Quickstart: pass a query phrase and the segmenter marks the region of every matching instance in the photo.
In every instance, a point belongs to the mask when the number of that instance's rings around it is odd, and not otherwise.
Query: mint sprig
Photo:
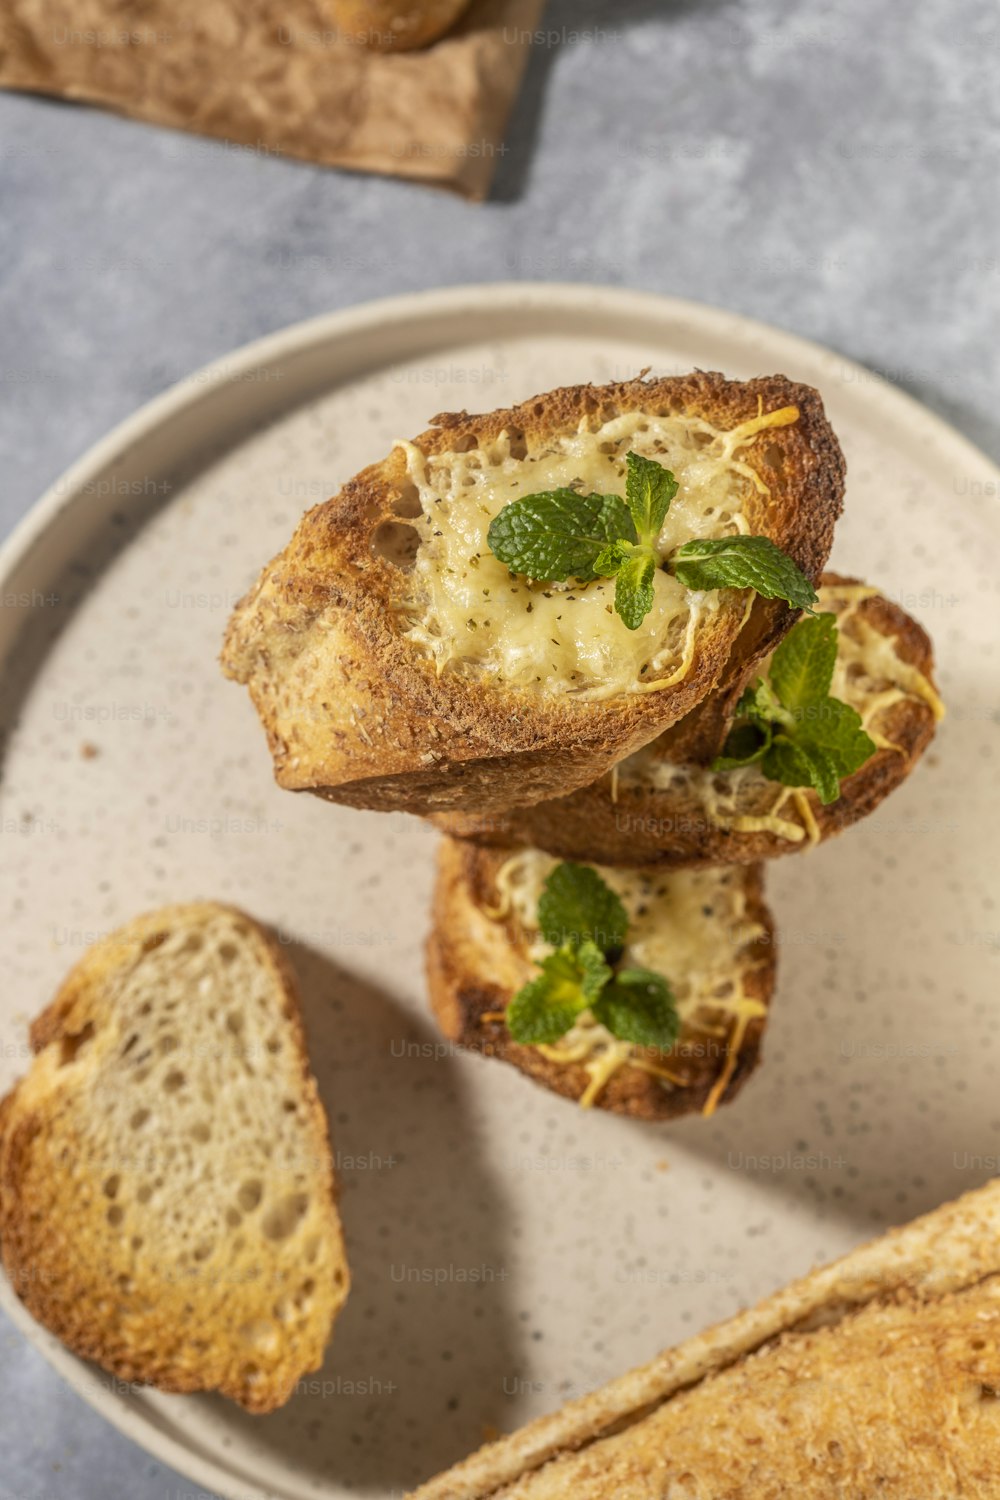
[[[539,963],[540,975],[526,984],[512,999],[505,1016],[513,1040],[526,1045],[544,1045],[559,1040],[587,1010],[615,1036],[637,1045],[669,1050],[680,1031],[680,1019],[670,986],[662,975],[636,968],[614,969],[624,949],[628,926],[627,912],[619,897],[592,867],[564,861],[555,867],[546,880],[537,908],[540,933],[556,949]]]
[[[637,630],[653,607],[655,573],[661,567],[674,574],[685,587],[695,590],[751,587],[767,598],[780,598],[797,608],[810,608],[817,600],[816,592],[794,562],[766,536],[741,536],[685,542],[668,557],[660,551],[659,536],[679,483],[671,471],[658,462],[631,451],[626,455],[626,491],[624,499],[615,495],[583,495],[566,488],[529,495],[505,505],[491,523],[487,538],[492,553],[514,573],[545,582],[564,582],[572,578],[585,584],[599,577],[615,578],[615,609],[629,630]]]
[[[878,747],[864,729],[860,715],[851,706],[829,695],[837,653],[838,632],[834,613],[819,613],[799,622],[772,655],[768,680],[757,679],[744,693],[737,707],[735,720],[721,755],[712,764],[713,771],[726,771],[756,763],[766,778],[791,787],[814,787],[823,806],[839,799],[841,781],[865,764]]]
[[[817,602],[818,595],[812,585],[791,558],[766,536],[736,535],[728,538],[695,540],[685,543],[677,549],[670,561],[671,572],[687,587],[694,590],[713,590],[728,587],[741,588],[750,587],[765,598],[784,600],[796,608],[809,608]]]

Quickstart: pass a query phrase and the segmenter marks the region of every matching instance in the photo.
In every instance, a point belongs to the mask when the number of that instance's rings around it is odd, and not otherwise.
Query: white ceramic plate
[[[315,1063],[334,1129],[355,1286],[320,1377],[279,1415],[254,1420],[224,1401],[124,1390],[66,1353],[30,1321],[6,1284],[2,1305],[85,1399],[129,1435],[200,1484],[231,1497],[394,1496],[482,1442],[645,1359],[850,1246],[991,1177],[1000,1143],[996,990],[1000,947],[995,814],[999,691],[997,471],[965,441],[905,396],[841,357],[735,316],[653,296],[579,286],[511,285],[406,297],[319,319],[258,343],[197,374],[118,429],[57,483],[7,545],[0,557],[2,700],[10,725],[0,818],[6,949],[0,1004],[0,1085],[26,1067],[26,1025],[91,938],[149,906],[204,895],[241,903],[296,944]],[[774,867],[768,887],[784,941],[764,1068],[736,1104],[713,1119],[657,1128],[578,1110],[501,1066],[440,1048],[426,1011],[421,959],[435,838],[415,819],[347,811],[276,790],[262,734],[244,692],[222,680],[215,661],[229,606],[288,536],[302,511],[442,409],[504,406],[557,384],[630,376],[649,365],[655,374],[711,367],[742,377],[779,370],[819,386],[850,461],[848,504],[833,557],[907,606],[935,636],[949,717],[919,772],[872,818],[837,843]]]

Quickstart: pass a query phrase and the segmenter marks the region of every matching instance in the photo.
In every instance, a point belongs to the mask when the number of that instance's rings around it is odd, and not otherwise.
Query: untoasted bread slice
[[[410,1500],[688,1500],[875,1500],[986,1500],[1000,1493],[1000,1446],[996,1439],[1000,1362],[1000,1184],[994,1181],[800,1279],[760,1303],[655,1358],[652,1362],[483,1449],[415,1491]]]
[[[787,788],[765,779],[755,766],[715,776],[705,765],[677,763],[677,736],[669,735],[640,751],[599,782],[571,795],[500,815],[446,814],[433,819],[445,832],[491,847],[514,847],[529,842],[558,857],[625,866],[680,868],[729,863],[751,863],[805,850],[853,825],[873,810],[908,777],[932,737],[942,709],[934,682],[932,644],[923,629],[902,609],[859,581],[828,572],[823,577],[820,607],[838,614],[841,649],[833,692],[856,707],[879,748],[866,764],[842,782],[840,798],[824,807],[812,790]]]
[[[843,495],[844,460],[815,391],[777,376],[742,383],[699,372],[690,376],[557,390],[511,409],[478,416],[442,415],[433,428],[352,479],[335,497],[307,514],[285,551],[268,566],[232,616],[222,655],[225,674],[247,685],[267,733],[280,785],[357,806],[424,813],[453,808],[487,812],[540,801],[587,784],[693,709],[733,661],[752,600],[746,591],[726,590],[694,595],[662,569],[656,575],[654,608],[638,631],[629,631],[611,608],[614,580],[550,586],[513,578],[485,544],[489,521],[506,502],[534,490],[579,484],[584,491],[623,492],[625,455],[631,447],[673,466],[682,484],[662,533],[671,546],[693,535],[722,536],[739,529],[769,536],[815,581],[826,561]],[[746,651],[764,650],[793,620],[785,605],[769,604],[750,616]]]
[[[349,1277],[334,1195],[334,1176],[325,1116],[309,1066],[292,976],[279,950],[256,924],[234,908],[201,903],[166,908],[138,918],[89,949],[31,1029],[33,1067],[0,1104],[0,1252],[7,1275],[32,1315],[72,1350],[121,1378],[175,1392],[217,1390],[254,1412],[268,1412],[286,1402],[300,1376],[319,1367],[335,1316],[348,1292]]]
[[[431,1005],[444,1034],[458,1044],[510,1063],[550,1090],[582,1104],[649,1120],[663,1120],[700,1110],[706,1114],[734,1098],[756,1066],[775,976],[773,921],[763,900],[761,870],[750,868],[654,874],[605,870],[599,872],[621,897],[632,920],[622,965],[644,967],[663,974],[672,986],[683,1021],[680,1037],[671,1052],[628,1046],[587,1020],[552,1047],[521,1046],[511,1038],[503,1015],[515,993],[539,972],[531,960],[539,951],[535,923],[538,895],[554,861],[534,850],[522,849],[512,856],[447,839],[441,845],[427,959]]]

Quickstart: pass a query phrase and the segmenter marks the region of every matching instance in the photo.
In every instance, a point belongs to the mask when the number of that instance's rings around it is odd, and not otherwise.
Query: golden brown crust
[[[548,1059],[538,1048],[518,1044],[512,1039],[502,1015],[516,991],[537,973],[525,949],[523,936],[514,922],[488,916],[500,904],[495,878],[508,853],[482,849],[446,837],[439,850],[431,933],[427,946],[427,972],[432,1009],[444,1034],[457,1044],[512,1064],[539,1084],[564,1097],[578,1102],[591,1080],[582,1064],[561,1064]],[[758,1064],[766,1017],[753,1017],[742,1036],[734,1059],[728,1042],[686,1026],[671,1054],[648,1053],[650,1059],[668,1068],[679,1084],[667,1089],[658,1078],[638,1068],[626,1066],[615,1072],[595,1101],[595,1107],[645,1120],[667,1120],[704,1109],[723,1071],[728,1079],[717,1103],[731,1103]],[[776,967],[773,921],[764,900],[761,868],[747,868],[743,873],[747,900],[746,920],[764,928],[764,935],[747,945],[740,958],[745,996],[769,1005],[774,986]]]
[[[750,864],[813,847],[806,839],[796,843],[768,829],[744,833],[717,826],[707,815],[704,804],[689,787],[656,788],[634,779],[607,775],[598,782],[570,795],[504,814],[478,815],[458,811],[432,819],[446,833],[492,848],[509,848],[530,843],[557,857],[620,866],[687,868],[733,863]],[[936,731],[934,713],[925,701],[909,696],[888,707],[878,718],[878,731],[897,749],[882,748],[859,770],[842,782],[841,797],[824,807],[812,791],[805,793],[821,843],[863,819],[908,777]],[[856,615],[884,635],[894,637],[897,655],[933,683],[933,650],[927,633],[902,608],[877,594],[859,603]],[[854,586],[858,581],[829,572],[822,575],[825,586]],[[676,737],[670,740],[665,758],[675,760]]]
[[[270,981],[282,995],[281,1016],[291,1029],[297,1074],[296,1095],[305,1112],[310,1140],[310,1183],[321,1206],[317,1222],[339,1253],[335,1283],[317,1296],[334,1316],[347,1294],[349,1278],[335,1206],[336,1188],[326,1115],[309,1064],[294,974],[273,937],[241,911],[211,902],[164,908],[137,918],[88,949],[29,1030],[36,1063],[0,1103],[0,1257],[10,1282],[32,1316],[81,1358],[92,1360],[122,1382],[148,1384],[175,1394],[215,1389],[256,1414],[274,1410],[288,1400],[299,1377],[320,1365],[323,1342],[299,1333],[260,1347],[241,1345],[240,1325],[267,1319],[286,1278],[244,1277],[240,1268],[194,1281],[168,1260],[167,1247],[104,1240],[102,1221],[108,1202],[100,1187],[109,1167],[83,1149],[74,1120],[74,1081],[61,1082],[61,1069],[116,1026],[103,1000],[110,981],[169,932],[224,912],[236,918],[258,945],[257,955],[271,970]],[[116,1143],[114,1160],[135,1161],[145,1154],[134,1141]]]
[[[586,784],[689,712],[709,692],[726,668],[743,623],[744,595],[734,593],[696,642],[691,670],[674,688],[593,702],[502,688],[460,673],[441,674],[398,627],[391,603],[399,597],[400,570],[371,540],[379,527],[412,520],[415,501],[403,451],[398,449],[348,482],[336,497],[308,512],[285,551],[267,567],[231,619],[222,656],[225,673],[248,686],[268,736],[279,784],[354,806],[427,813],[459,808],[485,812],[534,803]],[[743,383],[699,371],[689,376],[559,389],[512,408],[482,415],[444,414],[414,442],[427,455],[469,448],[508,432],[532,446],[627,410],[682,412],[728,429],[758,414],[794,404],[801,414],[796,424],[764,433],[743,455],[770,488],[770,499],[753,492],[744,507],[751,530],[770,536],[815,581],[826,561],[843,498],[844,460],[816,392],[778,375]],[[770,613],[747,638],[752,650],[792,621],[784,610],[777,621]]]
[[[1000,1277],[1000,1179],[850,1252],[613,1381],[483,1448],[415,1491],[410,1500],[577,1500],[767,1500],[806,1495],[812,1500],[953,1500],[959,1495],[985,1500],[998,1492],[1000,1465],[995,1438]]]

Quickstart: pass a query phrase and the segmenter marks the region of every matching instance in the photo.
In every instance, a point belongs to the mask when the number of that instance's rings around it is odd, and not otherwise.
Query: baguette
[[[717,1500],[957,1500],[989,1500],[1000,1492],[1000,1447],[996,1439],[1000,1381],[1000,1184],[996,1181],[850,1253],[580,1400],[487,1447],[415,1491],[410,1500]]]
[[[705,765],[677,763],[678,737],[669,733],[595,784],[568,796],[501,814],[450,813],[433,819],[444,832],[489,847],[515,847],[529,842],[557,857],[622,866],[674,869],[759,861],[805,850],[840,833],[876,809],[909,775],[932,738],[943,710],[934,683],[932,646],[924,630],[898,606],[856,580],[826,572],[820,590],[820,607],[837,613],[841,648],[833,692],[855,705],[879,748],[869,761],[842,782],[840,798],[824,807],[812,789],[788,788],[767,780],[754,766],[716,776]],[[691,740],[706,728],[704,719]]]
[[[226,676],[247,685],[267,733],[279,785],[359,807],[427,813],[453,809],[487,812],[528,804],[584,786],[689,712],[737,661],[751,597],[745,589],[692,594],[662,569],[656,575],[656,604],[638,631],[630,631],[612,610],[613,580],[551,586],[514,578],[485,545],[488,523],[508,498],[579,481],[587,491],[621,492],[626,451],[631,447],[672,464],[682,485],[661,535],[672,545],[693,535],[720,536],[741,528],[770,537],[814,582],[827,560],[843,496],[844,460],[816,392],[778,376],[741,383],[699,372],[688,376],[556,390],[507,411],[439,416],[434,427],[349,481],[336,497],[308,512],[285,551],[266,567],[231,619],[221,657]],[[794,614],[772,600],[751,617],[746,650],[759,651],[791,625]]]
[[[175,1392],[217,1390],[253,1412],[269,1412],[288,1400],[300,1375],[319,1367],[335,1316],[348,1293],[349,1276],[334,1194],[334,1177],[325,1115],[308,1062],[292,976],[280,951],[253,921],[232,908],[203,903],[171,907],[137,918],[87,951],[31,1030],[34,1064],[0,1105],[0,1253],[8,1278],[32,1315],[75,1352],[121,1379]]]
[[[512,1064],[547,1089],[581,1104],[647,1120],[666,1120],[699,1110],[707,1114],[736,1096],[757,1065],[776,970],[773,923],[763,900],[761,871],[750,868],[644,876],[622,871],[599,871],[622,898],[633,922],[622,963],[664,973],[674,991],[684,1026],[672,1051],[664,1053],[619,1042],[600,1027],[585,1021],[555,1047],[520,1046],[511,1036],[503,1016],[515,993],[538,973],[532,962],[538,934],[534,925],[539,891],[554,862],[535,850],[520,850],[512,857],[445,838],[440,849],[427,961],[431,1006],[445,1036],[460,1045]]]

